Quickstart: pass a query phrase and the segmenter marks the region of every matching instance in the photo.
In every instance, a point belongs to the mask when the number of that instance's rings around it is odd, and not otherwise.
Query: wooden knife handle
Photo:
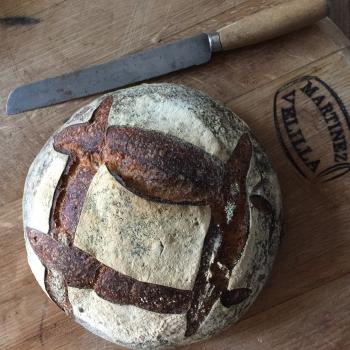
[[[290,1],[286,0],[286,2],[282,4],[260,11],[252,15],[243,18],[233,23],[218,30],[222,48],[224,50],[229,50],[257,43],[283,35],[311,24],[327,16],[328,12],[328,0],[294,0]]]

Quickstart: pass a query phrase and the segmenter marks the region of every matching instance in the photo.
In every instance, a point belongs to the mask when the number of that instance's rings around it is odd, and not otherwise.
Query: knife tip
[[[15,110],[13,102],[14,94],[16,90],[17,89],[13,90],[9,93],[6,104],[6,110],[5,112],[7,116],[16,114],[16,110]]]
[[[6,111],[4,112],[9,116],[14,115],[25,111],[20,108],[20,101],[17,91],[18,93],[18,88],[16,88],[9,93],[6,104]]]

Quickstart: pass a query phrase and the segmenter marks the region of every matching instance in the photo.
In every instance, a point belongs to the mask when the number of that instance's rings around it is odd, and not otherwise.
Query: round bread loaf
[[[151,84],[126,89],[102,96],[77,112],[48,141],[30,167],[25,186],[23,205],[25,238],[29,264],[40,286],[55,303],[77,322],[101,337],[130,348],[151,349],[190,343],[209,337],[238,319],[254,300],[268,277],[279,244],[281,208],[279,184],[269,161],[246,125],[228,109],[206,95],[183,86],[168,84]]]

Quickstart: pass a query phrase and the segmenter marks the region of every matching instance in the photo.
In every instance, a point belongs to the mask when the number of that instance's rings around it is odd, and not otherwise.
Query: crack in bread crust
[[[27,236],[34,250],[46,268],[45,286],[50,296],[67,314],[72,314],[72,308],[68,299],[67,286],[93,289],[100,297],[113,303],[133,305],[152,311],[162,313],[186,313],[187,324],[185,336],[194,335],[218,299],[226,307],[240,303],[249,296],[251,291],[246,288],[228,290],[229,280],[233,269],[241,255],[249,235],[249,213],[246,180],[252,156],[252,144],[248,134],[243,134],[228,161],[224,162],[191,144],[160,132],[120,126],[108,126],[108,117],[112,102],[112,97],[107,97],[97,108],[89,122],[69,126],[54,136],[54,150],[68,155],[69,159],[55,191],[50,217],[49,236],[27,227]],[[122,274],[103,264],[93,257],[74,246],[74,236],[89,185],[98,168],[103,163],[117,181],[132,192],[151,201],[183,205],[209,205],[211,209],[211,221],[203,244],[200,263],[193,290],[189,291],[142,282]],[[52,291],[52,271],[60,273],[64,280],[64,300],[59,301]],[[254,203],[260,203],[258,198],[254,198]]]
[[[94,112],[90,120],[86,123],[73,125],[63,130],[54,137],[54,149],[58,152],[69,155],[69,159],[62,175],[55,190],[50,216],[49,234],[58,241],[69,246],[73,245],[75,231],[77,226],[86,194],[93,177],[96,173],[96,162],[100,153],[100,149],[103,144],[108,123],[108,116],[112,103],[112,98],[106,98]],[[58,300],[54,292],[55,288],[52,282],[52,272],[46,266],[45,277],[45,283],[46,289],[52,300],[62,309],[68,314],[72,316],[72,307],[68,298],[68,292],[66,282],[64,286],[64,300]]]

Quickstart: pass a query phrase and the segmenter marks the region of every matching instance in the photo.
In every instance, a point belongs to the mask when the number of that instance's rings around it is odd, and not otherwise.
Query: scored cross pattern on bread
[[[100,297],[113,303],[133,305],[158,313],[186,313],[187,324],[185,336],[194,335],[218,299],[226,308],[239,303],[250,295],[250,290],[246,288],[228,289],[231,273],[245,246],[249,233],[249,202],[264,214],[273,216],[272,207],[263,197],[256,195],[250,200],[246,188],[246,180],[252,158],[252,143],[247,133],[242,135],[228,160],[224,162],[190,143],[161,132],[130,127],[108,126],[108,116],[113,101],[110,95],[99,105],[88,122],[67,127],[54,136],[54,149],[69,156],[67,164],[56,188],[50,218],[50,226],[48,235],[28,227],[27,236],[35,252],[46,268],[45,284],[48,294],[62,309],[71,315],[71,308],[67,291],[68,286],[93,289]],[[185,290],[139,281],[123,274],[100,262],[93,256],[74,246],[74,237],[85,198],[90,184],[99,167],[104,164],[119,183],[132,192],[150,201],[180,205],[208,205],[211,210],[211,221],[204,240],[198,272],[192,290]],[[52,292],[51,280],[54,273],[61,274],[65,287],[65,300],[59,300]]]

